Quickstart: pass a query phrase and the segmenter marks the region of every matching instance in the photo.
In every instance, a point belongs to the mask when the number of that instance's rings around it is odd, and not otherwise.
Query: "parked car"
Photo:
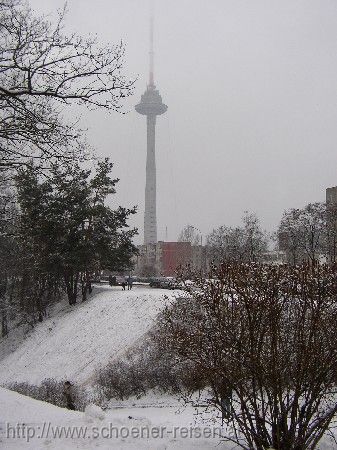
[[[157,278],[152,278],[150,281],[149,286],[154,288],[158,288],[162,287],[162,285],[165,281],[166,280],[165,277],[159,277]]]
[[[150,287],[157,288],[175,290],[182,289],[186,286],[185,283],[172,277],[159,277],[155,278],[152,278],[149,285]]]
[[[174,290],[183,289],[184,287],[184,283],[181,281],[174,279],[170,281],[169,289]]]

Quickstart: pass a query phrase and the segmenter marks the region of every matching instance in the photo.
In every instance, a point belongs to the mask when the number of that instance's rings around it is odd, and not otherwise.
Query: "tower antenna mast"
[[[149,54],[150,62],[149,85],[154,87],[154,2],[155,1],[151,0],[150,7],[150,50]]]

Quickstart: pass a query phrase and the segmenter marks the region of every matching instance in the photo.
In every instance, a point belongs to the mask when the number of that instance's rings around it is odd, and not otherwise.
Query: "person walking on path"
[[[71,381],[65,381],[64,384],[63,392],[66,402],[66,407],[70,410],[75,410],[75,407],[73,398],[73,394],[72,385],[70,382]]]
[[[123,290],[125,290],[126,284],[127,284],[125,278],[122,280],[121,286],[122,285]]]
[[[130,275],[127,280],[128,288],[128,290],[131,290],[132,289],[133,281]]]

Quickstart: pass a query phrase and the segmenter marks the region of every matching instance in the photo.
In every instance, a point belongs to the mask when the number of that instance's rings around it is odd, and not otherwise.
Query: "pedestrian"
[[[131,290],[132,289],[133,281],[131,277],[129,276],[127,280],[128,288],[128,290]]]
[[[126,284],[127,284],[125,280],[124,278],[121,284],[124,291],[125,290]]]
[[[63,392],[66,402],[66,407],[70,410],[75,410],[75,407],[73,399],[72,384],[71,385],[70,381],[65,381],[64,386]]]
[[[229,420],[231,416],[233,410],[232,407],[232,391],[229,386],[226,386],[225,383],[222,383],[222,388],[220,394],[220,398],[222,417],[222,426],[224,423],[224,419]]]

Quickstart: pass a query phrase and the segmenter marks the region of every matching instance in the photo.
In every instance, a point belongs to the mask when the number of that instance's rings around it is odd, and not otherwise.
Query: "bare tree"
[[[299,209],[293,209],[284,212],[281,222],[279,226],[277,234],[279,246],[280,250],[284,251],[286,255],[288,263],[295,265],[299,263],[303,260],[303,250],[300,243],[300,230],[298,225],[299,221],[300,211]]]
[[[210,257],[217,263],[230,260],[235,261],[259,261],[262,255],[267,249],[267,235],[261,228],[258,218],[254,213],[245,212],[242,219],[243,225],[235,228],[231,227],[223,226],[213,230],[207,237],[207,244]]]
[[[81,150],[79,131],[74,127],[75,123],[65,124],[62,115],[65,107],[75,104],[84,105],[90,108],[104,108],[111,111],[121,111],[121,101],[132,93],[134,81],[128,79],[120,72],[123,66],[124,46],[122,42],[112,47],[99,47],[95,38],[83,38],[74,34],[66,35],[62,31],[65,13],[65,8],[59,14],[57,23],[53,25],[43,17],[35,17],[29,7],[21,0],[7,0],[0,2],[0,150],[1,159],[0,169],[5,169],[22,164],[29,164],[32,157],[42,162],[54,158],[73,157],[74,146]],[[72,150],[64,150],[72,145]]]
[[[17,267],[19,260],[18,249],[14,239],[15,233],[15,226],[18,211],[15,201],[15,196],[12,188],[9,184],[8,180],[0,172],[0,260],[0,307],[1,333],[2,337],[8,336],[9,328],[9,316],[14,315],[16,311],[16,306],[13,300],[17,276]]]
[[[337,353],[335,344],[337,336],[337,320],[336,303],[337,287],[336,280],[337,266],[307,264],[300,267],[225,263],[209,274],[208,280],[196,277],[194,287],[187,297],[167,307],[161,319],[161,330],[156,337],[162,343],[162,351],[178,361],[192,364],[197,373],[202,374],[212,392],[209,403],[219,409],[231,430],[224,438],[237,444],[245,450],[264,450],[271,447],[276,450],[314,450],[323,436],[333,426],[337,409],[336,399]]]
[[[221,261],[230,260],[243,261],[245,253],[244,236],[243,231],[240,227],[234,228],[225,226],[221,226],[218,228],[213,230],[207,237],[207,245],[209,254],[213,261],[217,263],[221,263]]]
[[[327,203],[326,216],[326,231],[327,235],[326,239],[327,243],[327,256],[330,262],[335,263],[337,262],[337,203]]]
[[[245,211],[244,215],[242,219],[243,223],[243,227],[245,239],[245,246],[246,260],[251,261],[259,261],[262,255],[267,249],[267,237],[266,233],[261,228],[259,219],[256,214]]]
[[[278,231],[279,243],[280,249],[285,251],[289,263],[296,264],[306,261],[314,262],[322,255],[326,254],[326,235],[327,231],[326,224],[326,205],[323,203],[311,203],[300,209],[291,209],[284,212]]]
[[[201,241],[201,233],[192,225],[189,225],[189,224],[184,227],[179,236],[178,239],[179,242],[190,242],[192,246],[200,245]]]

